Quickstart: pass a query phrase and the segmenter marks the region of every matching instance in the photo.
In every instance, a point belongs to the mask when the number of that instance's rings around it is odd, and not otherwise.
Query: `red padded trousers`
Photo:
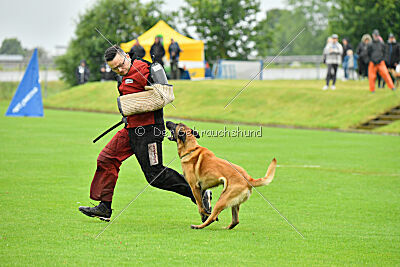
[[[123,161],[125,160],[134,154],[130,145],[129,137],[127,129],[123,128],[115,134],[113,138],[110,141],[103,149],[100,153],[97,159],[97,168],[93,180],[91,184],[90,194],[90,198],[94,200],[103,201],[112,201],[113,194],[114,190],[118,177],[119,169]]]

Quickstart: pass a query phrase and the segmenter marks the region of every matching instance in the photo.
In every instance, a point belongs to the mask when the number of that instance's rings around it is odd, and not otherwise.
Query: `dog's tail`
[[[274,158],[269,166],[265,176],[264,178],[256,179],[249,180],[250,184],[255,187],[267,185],[272,182],[275,172],[277,164],[277,162],[275,158]]]

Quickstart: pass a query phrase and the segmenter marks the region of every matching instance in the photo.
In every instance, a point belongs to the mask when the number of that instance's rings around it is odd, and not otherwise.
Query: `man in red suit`
[[[163,109],[159,109],[154,111],[127,116],[127,122],[124,128],[117,132],[111,140],[103,149],[100,153],[97,159],[97,168],[91,184],[90,193],[90,198],[100,202],[99,206],[91,207],[79,207],[79,210],[87,216],[100,218],[101,220],[109,221],[112,213],[111,206],[114,190],[118,177],[119,169],[123,161],[134,154],[136,157],[147,180],[152,186],[165,190],[172,191],[189,198],[196,203],[190,187],[182,175],[176,171],[163,165],[162,150],[162,143],[164,136],[165,129],[163,115]],[[144,60],[137,59],[131,60],[129,56],[118,46],[112,46],[105,51],[105,60],[114,72],[122,76],[122,81],[118,85],[118,90],[121,95],[131,94],[144,91],[144,87],[153,83],[150,73],[150,63]],[[203,194],[203,203],[206,210],[211,212],[211,191],[207,190]]]

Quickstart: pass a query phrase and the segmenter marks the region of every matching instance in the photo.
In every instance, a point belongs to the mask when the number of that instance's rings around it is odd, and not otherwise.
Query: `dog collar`
[[[196,147],[196,148],[187,153],[180,157],[180,159],[182,159],[187,156],[191,154],[193,152],[199,148],[200,147]]]

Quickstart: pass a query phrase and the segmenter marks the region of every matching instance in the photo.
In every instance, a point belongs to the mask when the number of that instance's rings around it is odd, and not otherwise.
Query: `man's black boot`
[[[106,204],[101,202],[98,206],[93,207],[89,207],[83,206],[79,207],[79,211],[86,215],[90,217],[95,217],[100,219],[101,220],[109,222],[112,212],[112,210],[106,206]]]
[[[212,198],[212,194],[211,190],[205,190],[203,195],[202,197],[202,201],[204,208],[205,209],[207,213],[211,214],[212,210],[211,202]]]
[[[211,190],[205,190],[203,194],[202,199],[203,206],[207,213],[210,214],[211,214],[212,210],[211,202],[212,198],[212,194]],[[204,223],[207,219],[210,216],[203,215],[202,213],[201,218],[202,222]],[[215,219],[218,221],[218,218]]]

